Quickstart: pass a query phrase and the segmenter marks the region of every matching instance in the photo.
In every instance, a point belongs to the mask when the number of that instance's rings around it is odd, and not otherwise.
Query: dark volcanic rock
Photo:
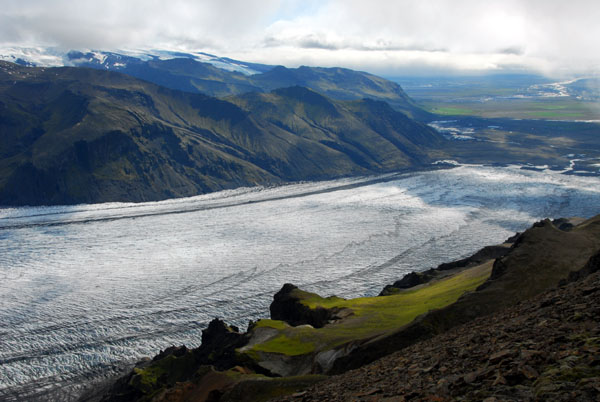
[[[274,295],[274,299],[270,306],[270,310],[271,318],[275,320],[282,320],[293,326],[308,324],[316,328],[321,328],[337,315],[338,309],[327,309],[319,307],[313,309],[301,303],[303,297],[310,296],[311,294],[303,291],[294,285],[288,283],[283,286],[281,290]]]
[[[189,350],[185,345],[181,345],[183,346],[173,346],[169,347],[163,351],[161,350],[158,355],[157,355],[151,360],[153,361],[157,361],[165,358],[170,355],[172,355],[176,357],[180,357],[186,354]]]
[[[411,272],[405,275],[402,279],[397,281],[392,285],[387,285],[381,292],[378,296],[385,296],[395,294],[398,289],[406,289],[414,287],[428,282],[436,276],[434,270],[429,270],[424,272]]]
[[[493,259],[497,259],[506,255],[510,250],[509,244],[514,243],[520,234],[518,233],[505,241],[504,245],[487,246],[481,249],[471,256],[466,258],[448,263],[442,263],[437,268],[433,268],[422,272],[412,272],[406,275],[401,279],[395,282],[391,285],[387,285],[378,296],[383,296],[395,294],[397,290],[411,288],[428,282],[443,275],[443,272],[458,269],[472,267]]]
[[[240,362],[234,350],[248,343],[248,336],[239,332],[237,328],[226,324],[222,320],[215,318],[210,322],[208,327],[202,331],[202,343],[200,347],[195,349],[189,349],[184,346],[172,346],[162,351],[151,360],[146,360],[137,364],[135,369],[127,375],[119,379],[101,401],[108,401],[119,402],[148,399],[159,392],[164,392],[173,388],[179,383],[185,382],[193,379],[204,366],[204,371],[209,372],[208,366],[221,370],[227,370],[244,363]]]
[[[494,262],[492,270],[490,277],[491,280],[494,280],[498,278],[506,271],[507,267],[505,262],[501,259],[498,259],[494,261]],[[483,286],[482,284],[482,290],[486,285],[490,284],[486,282]]]
[[[587,263],[581,270],[577,271],[571,272],[567,280],[561,282],[563,285],[569,282],[576,281],[585,277],[600,270],[600,249],[598,252],[591,256]]]
[[[442,263],[436,269],[441,271],[472,266],[480,264],[484,262],[492,259],[496,259],[502,257],[508,253],[510,249],[509,247],[502,245],[498,245],[494,246],[487,246],[478,251],[470,257],[459,260],[454,262],[448,263]],[[510,238],[511,240],[514,236]]]
[[[416,272],[411,272],[403,277],[402,279],[394,283],[393,286],[397,288],[410,288],[426,282],[423,278],[427,275],[420,274]]]
[[[240,333],[237,327],[228,325],[222,320],[215,318],[210,322],[208,327],[202,331],[202,342],[200,347],[194,350],[197,359],[204,364],[209,364],[220,370],[226,370],[239,364],[236,354],[235,349],[244,346],[249,340],[248,335],[244,333]]]
[[[584,221],[584,218],[573,217],[571,218],[560,218],[552,220],[552,224],[557,228],[564,231],[569,231],[573,229],[576,225]]]

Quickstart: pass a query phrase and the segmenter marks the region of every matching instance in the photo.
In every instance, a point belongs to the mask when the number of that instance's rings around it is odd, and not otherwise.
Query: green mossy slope
[[[279,332],[267,341],[240,349],[255,359],[262,355],[258,352],[281,354],[292,356],[314,353],[334,348],[349,342],[371,338],[399,328],[409,323],[419,316],[432,310],[442,308],[453,303],[466,292],[473,291],[489,277],[493,264],[489,262],[460,272],[455,275],[386,297],[366,297],[345,300],[337,297],[323,298],[315,294],[296,289],[292,292],[300,299],[301,303],[312,309],[320,308],[331,309],[347,309],[352,311],[351,315],[320,328],[316,328],[306,325],[293,327],[276,320],[260,320],[254,328],[272,328]]]

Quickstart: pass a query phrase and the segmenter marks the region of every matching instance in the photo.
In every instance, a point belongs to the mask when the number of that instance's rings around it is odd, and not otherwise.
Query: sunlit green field
[[[427,110],[436,114],[450,116],[466,116],[466,115],[489,118],[547,119],[552,120],[600,120],[600,104],[594,102],[584,101],[568,98],[553,98],[536,100],[524,99],[473,101],[454,102],[442,101],[424,101],[418,102]]]
[[[597,81],[584,79],[574,82],[568,82],[536,75],[502,75],[439,77],[405,77],[391,78],[401,85],[410,97],[427,110],[438,115],[451,116],[474,116],[486,118],[507,118],[561,120],[600,120],[600,95]]]
[[[254,345],[244,352],[256,358],[257,352],[275,353],[296,356],[331,348],[353,340],[369,338],[386,332],[395,330],[412,321],[418,316],[431,310],[444,307],[454,302],[465,292],[474,290],[488,278],[492,267],[491,262],[464,271],[450,277],[412,289],[401,291],[395,295],[380,297],[365,297],[346,300],[338,297],[322,298],[316,295],[297,290],[302,298],[302,303],[312,308],[320,307],[329,308],[347,308],[353,310],[353,315],[339,322],[317,329],[310,326],[292,327],[281,321],[271,320],[262,320],[257,323],[257,327],[268,327],[278,331],[277,335],[264,342]]]

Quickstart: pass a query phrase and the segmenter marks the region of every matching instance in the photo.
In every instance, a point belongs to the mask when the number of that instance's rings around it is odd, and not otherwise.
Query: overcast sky
[[[106,50],[152,48],[202,51],[240,59],[292,67],[300,65],[341,66],[369,71],[390,76],[409,73],[507,71],[529,70],[553,75],[592,74],[600,70],[600,0],[322,0],[217,0],[0,0],[0,46],[58,46],[65,49],[91,49]]]

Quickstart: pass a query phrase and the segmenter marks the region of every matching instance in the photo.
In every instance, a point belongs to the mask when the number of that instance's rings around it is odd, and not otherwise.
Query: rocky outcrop
[[[303,302],[312,297],[321,298],[321,296],[300,290],[297,286],[288,283],[283,286],[281,290],[274,295],[274,299],[270,306],[270,312],[272,320],[279,320],[284,321],[293,326],[304,325],[310,325],[316,328],[321,328],[329,322],[339,318],[339,314],[342,310],[337,308],[329,309],[321,307],[312,308]]]
[[[428,282],[432,276],[427,274],[413,271],[406,275],[400,280],[395,282],[391,287],[399,289],[405,289],[409,288]],[[390,287],[388,284],[384,290]]]
[[[481,249],[471,256],[453,262],[440,264],[437,268],[432,268],[422,272],[411,272],[392,284],[384,287],[379,296],[386,296],[396,294],[399,290],[411,288],[431,281],[447,275],[447,271],[454,271],[460,269],[476,266],[495,259],[505,256],[510,250],[511,245],[513,244],[520,234],[518,232],[516,235],[509,238],[502,245],[488,246]]]
[[[598,252],[593,255],[582,269],[578,271],[571,272],[566,280],[561,282],[562,286],[563,285],[569,282],[573,282],[584,278],[593,273],[600,271],[600,249]]]
[[[210,322],[208,327],[202,331],[202,342],[200,347],[194,350],[197,360],[206,365],[209,364],[220,370],[225,370],[234,367],[240,363],[235,351],[238,348],[243,346],[248,343],[249,337],[247,333],[240,333],[237,327],[228,325],[222,320],[215,318]]]
[[[478,319],[426,341],[414,345],[363,367],[329,379],[307,390],[300,395],[279,399],[287,401],[406,401],[451,401],[458,400],[496,402],[505,401],[597,401],[600,395],[600,327],[597,322],[600,315],[600,272],[595,272],[566,285],[546,292],[530,300],[493,315]],[[599,257],[598,252],[586,266],[598,266]]]
[[[245,345],[249,338],[247,334],[242,333],[235,327],[229,326],[219,319],[215,318],[202,333],[202,343],[200,347],[195,349],[189,349],[184,346],[173,346],[162,351],[151,360],[142,361],[126,376],[119,379],[101,401],[121,402],[139,400],[149,400],[160,394],[172,395],[166,391],[176,389],[177,384],[187,382],[201,382],[205,375],[217,376],[213,370],[227,370],[247,362],[241,362],[236,354],[236,349]],[[229,385],[232,381],[223,381],[223,385]]]
[[[576,217],[572,217],[570,218],[560,218],[552,220],[552,224],[557,228],[564,231],[568,231],[572,230],[575,226],[583,222],[585,220],[582,218]]]
[[[507,254],[495,260],[490,278],[479,287],[477,291],[464,294],[454,303],[444,308],[432,311],[395,332],[357,346],[353,352],[337,360],[331,372],[339,373],[365,365],[379,358],[405,348],[421,340],[425,340],[480,317],[496,312],[522,302],[558,285],[574,271],[581,270],[600,247],[600,215],[579,224],[567,231],[559,229],[548,219],[538,222],[518,237],[510,248]]]
[[[438,266],[436,270],[441,271],[478,265],[487,261],[496,259],[504,256],[510,251],[510,245],[515,242],[509,241],[514,238],[512,237],[501,245],[487,246],[478,251],[474,254],[472,256],[449,263],[443,263]]]

